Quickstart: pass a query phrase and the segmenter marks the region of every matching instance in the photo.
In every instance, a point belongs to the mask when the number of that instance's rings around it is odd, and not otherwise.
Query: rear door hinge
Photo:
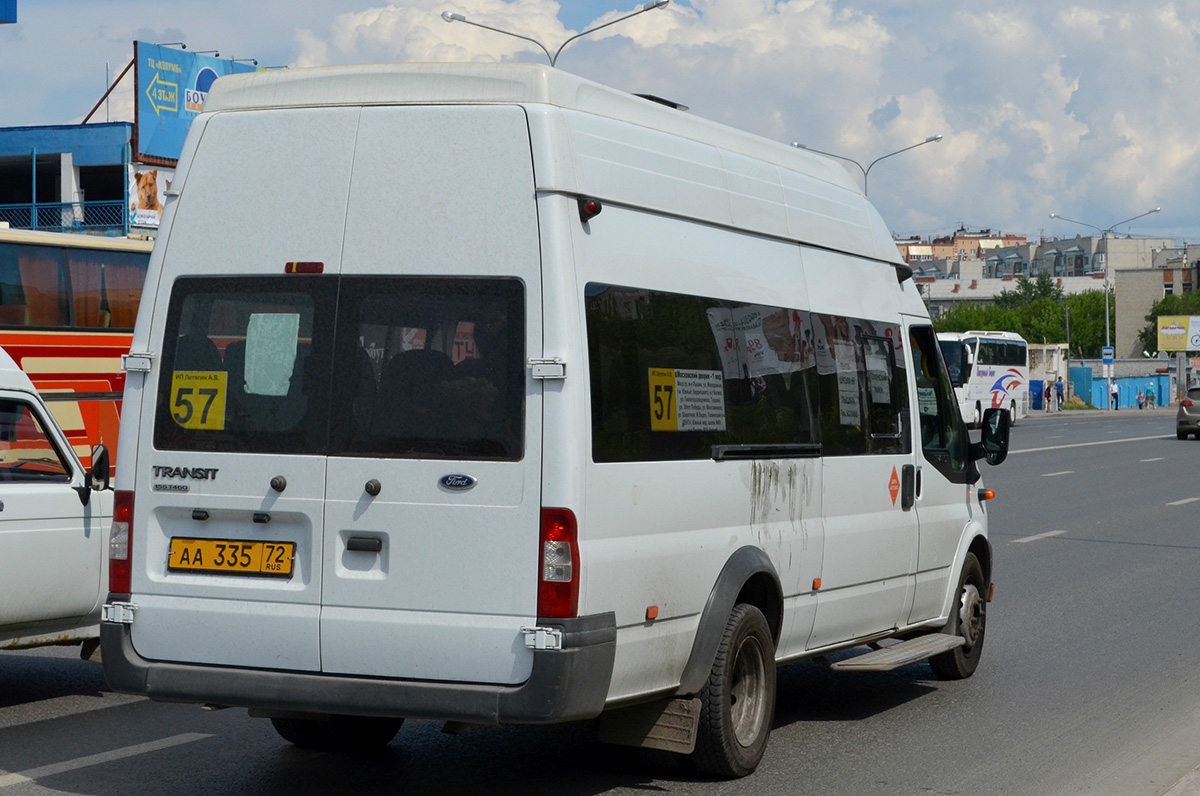
[[[530,359],[528,365],[531,369],[533,378],[542,380],[549,379],[565,379],[565,361],[557,357],[552,358],[540,359]]]
[[[561,650],[563,639],[561,629],[542,627],[522,627],[521,630],[524,634],[524,641],[527,648],[539,650]]]
[[[103,621],[119,624],[132,624],[134,619],[134,615],[138,607],[136,604],[125,602],[113,602],[104,605],[102,609],[102,617]]]
[[[129,372],[150,372],[153,355],[149,353],[130,353],[121,355],[122,370]]]

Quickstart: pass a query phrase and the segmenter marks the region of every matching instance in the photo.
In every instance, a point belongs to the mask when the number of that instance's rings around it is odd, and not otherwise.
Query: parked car
[[[1196,438],[1200,440],[1200,388],[1189,388],[1186,397],[1180,401],[1176,419],[1176,429],[1177,439],[1182,440],[1186,439],[1189,434],[1194,434]]]
[[[109,485],[109,457],[106,447],[98,444],[92,451],[92,471],[86,470],[31,381],[7,353],[0,349],[0,649],[8,650],[50,645],[80,644],[83,658],[91,657],[98,648],[100,611],[107,594],[107,543],[113,500]]]

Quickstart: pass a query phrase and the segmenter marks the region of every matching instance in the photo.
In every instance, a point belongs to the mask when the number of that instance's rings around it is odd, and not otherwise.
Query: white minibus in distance
[[[776,665],[861,648],[835,668],[888,669],[928,657],[938,678],[970,677],[982,653],[993,565],[977,459],[998,463],[1007,452],[1005,417],[989,413],[981,442],[969,442],[926,310],[883,220],[836,163],[536,64],[428,64],[299,69],[221,78],[191,127],[168,198],[129,355],[102,655],[111,688],[164,701],[247,707],[295,745],[357,747],[389,743],[405,719],[439,719],[457,726],[599,720],[601,739],[688,754],[706,774],[742,777],[760,763],[773,719]],[[268,187],[248,209],[240,186],[253,173]]]
[[[1005,331],[969,331],[961,333],[938,332],[938,339],[959,404],[960,412],[970,426],[981,425],[984,411],[991,406],[1008,411],[1010,426],[1028,416],[1031,399],[1029,389],[1029,360],[1027,343],[1019,334]]]

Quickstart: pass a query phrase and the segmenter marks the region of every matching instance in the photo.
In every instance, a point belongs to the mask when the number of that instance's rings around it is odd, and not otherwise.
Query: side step
[[[830,668],[836,671],[890,671],[905,665],[919,661],[964,645],[966,640],[960,636],[937,633],[917,637],[901,643],[833,663]]]

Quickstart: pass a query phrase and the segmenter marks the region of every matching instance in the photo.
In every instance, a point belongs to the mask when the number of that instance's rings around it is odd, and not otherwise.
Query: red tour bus
[[[31,379],[86,467],[90,467],[92,445],[105,443],[115,464],[120,406],[125,379],[120,356],[128,352],[153,242],[77,234],[0,229],[0,344]]]

